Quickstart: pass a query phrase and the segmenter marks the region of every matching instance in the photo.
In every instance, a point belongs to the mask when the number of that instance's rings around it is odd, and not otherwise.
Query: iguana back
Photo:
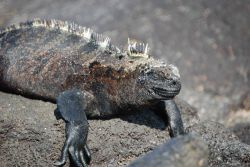
[[[76,25],[76,24],[55,20],[34,20],[34,21],[23,23],[19,25],[10,27],[5,29],[0,32],[0,79],[1,87],[4,86],[23,94],[41,97],[54,100],[58,93],[73,87],[88,90],[94,81],[93,79],[100,75],[99,79],[113,79],[111,83],[113,91],[117,81],[113,82],[118,77],[125,75],[125,67],[130,60],[126,58],[121,59],[123,54],[117,57],[119,49],[110,43],[110,39],[94,32],[90,29]]]

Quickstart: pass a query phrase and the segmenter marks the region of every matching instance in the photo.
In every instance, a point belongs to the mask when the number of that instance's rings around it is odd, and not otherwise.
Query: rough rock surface
[[[26,99],[25,97],[0,92],[0,96],[6,97],[0,99],[0,110],[1,114],[0,119],[0,158],[1,166],[11,166],[14,164],[18,166],[51,166],[58,156],[59,152],[64,140],[64,122],[55,120],[53,113],[55,105],[51,103],[35,100]],[[93,156],[93,160],[90,166],[121,166],[129,164],[133,160],[169,140],[169,134],[163,121],[151,111],[146,111],[108,120],[90,120],[90,131],[88,140]],[[234,167],[239,166],[248,166],[250,162],[250,146],[240,142],[240,140],[222,125],[214,122],[209,121],[200,123],[197,117],[196,111],[183,101],[177,98],[177,103],[180,107],[182,112],[184,124],[189,131],[194,132],[202,137],[209,147],[210,152],[209,161],[209,166],[230,166]]]
[[[234,110],[233,110],[227,118],[227,120],[225,123],[226,126],[239,138],[242,142],[250,145],[250,110],[244,109],[246,108],[240,108],[242,109]]]
[[[58,156],[64,140],[64,123],[55,119],[53,112],[55,105],[51,103],[35,100],[27,99],[21,96],[0,92],[0,96],[4,97],[6,98],[0,98],[0,130],[0,166],[11,166],[15,164],[18,166],[51,166]],[[109,120],[89,120],[90,126],[88,141],[89,145],[93,154],[93,159],[90,166],[120,166],[128,164],[129,162],[151,150],[162,143],[166,142],[169,138],[168,130],[162,119],[152,112],[150,110],[129,115],[111,119]],[[185,109],[189,105],[183,102],[182,111],[188,111],[185,114],[184,123],[186,126],[190,126],[197,122],[191,110]],[[177,104],[181,104],[181,100],[178,100]]]
[[[186,136],[182,136],[172,139],[168,142],[155,149],[141,158],[131,163],[128,167],[167,167],[206,167],[208,164],[208,148],[207,146],[201,138],[194,135],[184,135]]]
[[[64,130],[63,123],[56,120],[53,114],[53,112],[55,105],[51,103],[35,100],[26,99],[25,97],[0,92],[0,95],[6,97],[0,99],[1,108],[0,109],[1,114],[0,121],[0,125],[1,129],[0,134],[1,139],[0,156],[1,163],[0,166],[10,166],[14,164],[18,166],[27,166],[32,163],[32,166],[51,166],[58,156],[59,152],[64,140]],[[88,140],[93,156],[92,166],[115,166],[128,164],[130,161],[143,154],[169,139],[168,132],[164,123],[160,118],[150,111],[144,111],[144,112],[112,119],[110,120],[90,120],[90,132]],[[188,109],[189,105],[183,102],[183,105],[181,105],[182,111],[188,111],[184,114],[184,123],[185,127],[191,126],[197,122],[196,117],[192,110]],[[177,104],[181,104],[182,100],[177,100]]]
[[[195,133],[202,137],[204,141],[208,144],[209,150],[209,166],[214,167],[239,167],[237,166],[245,167],[249,167],[250,165],[250,145],[241,142],[237,136],[236,136],[221,124],[214,122],[210,121],[206,121],[195,125],[189,128],[189,132]]]

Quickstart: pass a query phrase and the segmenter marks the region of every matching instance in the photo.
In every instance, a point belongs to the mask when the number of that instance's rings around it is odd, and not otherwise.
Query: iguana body
[[[110,39],[96,33],[90,29],[66,22],[53,20],[34,20],[34,21],[23,23],[17,26],[12,26],[1,31],[0,34],[0,81],[1,87],[7,88],[17,93],[29,96],[55,101],[57,100],[58,108],[56,116],[65,120],[66,124],[67,136],[61,159],[61,164],[65,163],[68,149],[72,160],[76,166],[86,166],[89,157],[88,150],[86,146],[87,130],[86,131],[87,122],[86,115],[90,117],[101,117],[124,113],[131,109],[158,106],[162,109],[162,105],[169,106],[170,110],[168,114],[173,134],[173,136],[183,133],[183,129],[181,120],[178,109],[172,101],[163,101],[170,100],[179,93],[181,86],[178,70],[175,66],[166,64],[149,57],[147,53],[148,50],[147,45],[140,43],[129,43],[127,51],[121,51],[115,46],[111,44]],[[72,156],[72,150],[70,151],[70,145],[86,152],[77,151],[77,156]],[[83,144],[78,141],[84,138]]]

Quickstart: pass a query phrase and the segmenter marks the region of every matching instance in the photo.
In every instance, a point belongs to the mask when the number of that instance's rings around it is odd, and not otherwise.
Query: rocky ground
[[[197,109],[200,120],[210,120],[220,122],[230,129],[243,143],[250,144],[250,55],[250,24],[249,20],[250,10],[250,0],[239,1],[229,0],[192,1],[178,0],[174,1],[170,0],[165,1],[135,0],[131,1],[111,0],[103,1],[97,0],[89,1],[71,0],[46,0],[42,1],[36,0],[1,0],[0,5],[0,26],[5,26],[34,18],[52,18],[71,21],[90,27],[111,37],[113,42],[120,46],[125,46],[128,37],[139,39],[148,42],[153,56],[175,64],[179,67],[182,76],[183,88],[179,96]],[[29,99],[16,95],[0,92],[0,166],[52,166],[64,141],[63,123],[54,119],[53,112],[55,105],[51,103],[42,101]],[[89,145],[93,154],[93,160],[90,166],[123,166],[143,154],[169,139],[168,133],[162,120],[151,112],[145,112],[108,120],[90,120],[90,126]],[[186,119],[186,124],[192,124],[195,120]]]

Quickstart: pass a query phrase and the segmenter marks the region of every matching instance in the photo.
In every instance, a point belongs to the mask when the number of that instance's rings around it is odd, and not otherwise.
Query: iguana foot
[[[66,161],[69,156],[71,164],[75,167],[87,167],[87,166],[90,162],[91,158],[91,154],[86,143],[87,134],[88,130],[88,126],[84,125],[75,125],[71,123],[66,123],[66,133],[67,133],[65,142],[63,148],[61,152],[61,155],[59,159],[55,164],[57,166],[63,166],[66,162]]]
[[[182,120],[180,111],[176,104],[174,100],[164,100],[156,104],[156,106],[152,106],[154,107],[152,109],[163,119],[166,124],[168,124],[169,128],[169,133],[170,137],[176,137],[180,135],[184,135],[185,133]]]
[[[68,156],[73,167],[86,167],[90,162],[91,158],[91,154],[89,149],[86,143],[87,139],[88,131],[88,124],[86,116],[84,109],[85,109],[84,102],[84,96],[79,91],[75,90],[65,91],[65,92],[61,93],[57,99],[57,108],[55,111],[55,115],[57,119],[63,119],[66,124],[65,131],[66,129],[66,139],[64,145],[62,149],[60,159],[54,164],[57,166],[61,166],[65,165]]]
[[[173,137],[177,137],[177,136],[185,134],[185,133],[182,120],[180,111],[177,106],[174,100],[166,100],[164,101],[165,105],[165,110],[167,111],[168,119],[170,127],[170,136]]]

